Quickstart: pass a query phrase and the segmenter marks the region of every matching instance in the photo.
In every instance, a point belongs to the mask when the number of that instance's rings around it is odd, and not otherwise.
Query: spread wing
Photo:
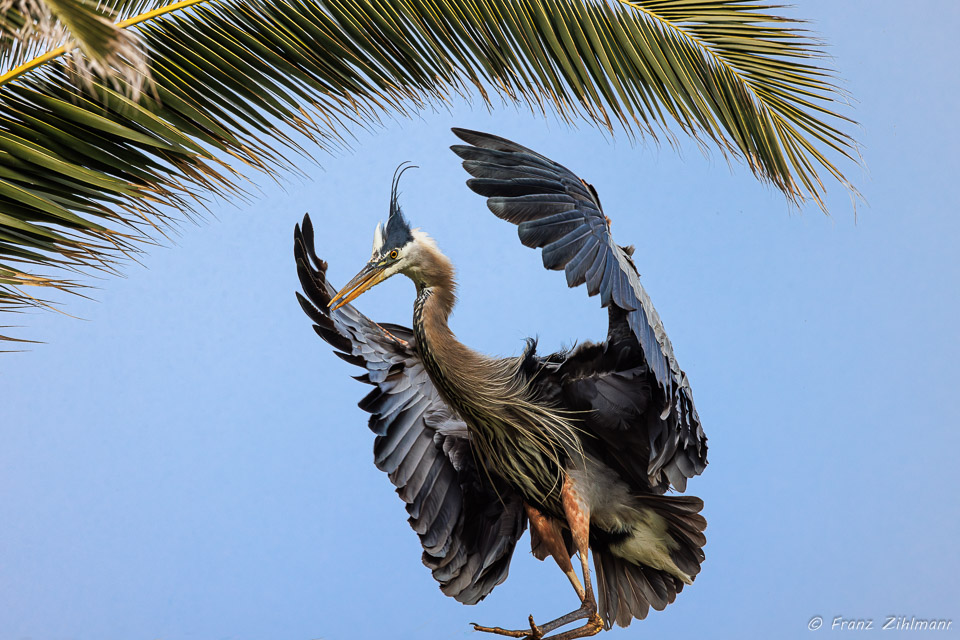
[[[371,413],[369,428],[377,435],[374,447],[375,465],[387,474],[406,506],[411,526],[419,535],[424,551],[422,558],[445,594],[467,604],[476,604],[506,578],[513,550],[527,523],[520,497],[505,487],[496,486],[475,466],[466,425],[445,406],[415,351],[412,330],[394,325],[377,325],[349,304],[331,313],[327,305],[336,291],[325,279],[327,264],[315,255],[312,223],[306,215],[302,227],[296,226],[294,248],[298,273],[304,294],[296,294],[302,307],[314,323],[314,329],[343,360],[366,369],[357,379],[375,387],[360,403],[360,407]]]
[[[706,465],[706,442],[686,375],[677,364],[670,341],[648,295],[642,286],[630,252],[615,244],[595,190],[568,169],[525,147],[493,135],[453,128],[455,134],[471,146],[457,145],[450,148],[463,160],[463,167],[473,178],[466,182],[473,191],[488,198],[487,205],[496,216],[518,225],[520,241],[528,247],[542,248],[543,265],[548,269],[565,271],[568,287],[586,284],[589,296],[600,294],[602,307],[615,307],[625,312],[625,321],[640,346],[659,390],[659,420],[649,429],[650,447],[648,474],[656,480],[663,472],[678,490],[684,491],[686,479],[702,472]],[[624,318],[622,314],[611,314],[611,318]],[[618,329],[611,324],[611,334]]]

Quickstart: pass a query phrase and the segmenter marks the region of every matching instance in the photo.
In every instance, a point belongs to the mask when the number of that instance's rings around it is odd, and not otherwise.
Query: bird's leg
[[[585,588],[581,598],[582,604],[580,608],[566,615],[544,624],[539,627],[544,634],[577,620],[587,619],[586,623],[580,627],[551,636],[544,640],[571,640],[597,634],[603,629],[603,620],[597,612],[597,606],[593,591],[588,554],[589,548],[590,512],[589,506],[578,492],[571,476],[567,474],[561,490],[561,499],[567,521],[581,564]]]
[[[557,522],[553,519],[546,516],[529,504],[524,504],[531,527],[531,533],[535,535],[546,551],[541,560],[550,554],[568,578],[581,601],[585,598],[585,590],[573,568],[568,551]],[[530,542],[534,542],[532,534]]]
[[[593,590],[589,561],[590,508],[576,489],[574,481],[567,474],[561,490],[561,500],[564,511],[581,564],[585,586],[581,585],[575,573],[555,522],[547,518],[531,507],[527,506],[528,519],[547,549],[567,575],[581,600],[581,608],[542,625],[537,626],[530,615],[531,631],[515,631],[474,625],[475,630],[488,632],[511,637],[538,640],[573,640],[597,634],[603,629],[603,620],[597,612],[597,605]],[[543,635],[577,620],[588,619],[584,625],[546,638]]]
[[[531,526],[531,540],[532,550],[539,559],[543,560],[548,555],[552,555],[560,567],[568,576],[581,598],[583,593],[583,589],[573,569],[560,532],[556,522],[544,515],[538,510],[525,502],[524,506]],[[542,639],[543,631],[535,624],[532,614],[529,618],[530,630],[509,630],[498,627],[486,627],[473,623],[474,630],[484,632],[516,638],[527,638],[534,640]],[[537,551],[543,545],[545,553]]]
[[[525,503],[525,508],[531,528],[531,541],[535,555],[542,560],[548,555],[552,556],[560,568],[567,576],[581,601],[585,599],[585,590],[573,568],[567,548],[564,542],[558,522],[542,513],[534,507]],[[543,637],[544,630],[536,625],[532,615],[529,615],[530,630],[508,630],[497,627],[485,627],[474,624],[474,630],[512,637],[536,640]]]

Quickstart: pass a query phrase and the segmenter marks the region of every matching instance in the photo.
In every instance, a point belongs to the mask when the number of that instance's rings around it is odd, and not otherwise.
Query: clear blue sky
[[[85,320],[42,313],[26,318],[31,335],[49,343],[0,359],[3,397],[0,431],[0,640],[473,638],[468,622],[521,625],[529,612],[544,620],[574,608],[576,597],[556,567],[535,561],[521,540],[508,581],[472,609],[443,596],[420,561],[420,546],[387,479],[372,465],[372,436],[356,403],[367,390],[313,333],[293,296],[298,285],[291,253],[293,224],[308,210],[320,227],[318,245],[336,283],[346,281],[367,259],[375,223],[385,216],[391,173],[405,159],[423,167],[404,176],[403,203],[410,220],[432,234],[459,269],[462,299],[451,323],[463,341],[490,353],[516,354],[525,335],[539,334],[544,350],[605,334],[605,313],[581,290],[571,290],[465,187],[448,128],[462,125],[511,137],[570,166],[597,186],[619,242],[637,245],[636,262],[690,379],[710,444],[710,466],[688,489],[705,500],[709,525],[704,570],[674,605],[608,638],[815,638],[840,633],[806,628],[811,616],[883,619],[887,615],[951,618],[955,630],[935,637],[960,637],[958,408],[960,191],[958,184],[958,4],[932,1],[913,12],[902,3],[815,1],[794,10],[825,38],[853,96],[867,172],[851,171],[867,200],[855,219],[846,194],[833,188],[828,218],[814,208],[791,212],[780,195],[758,184],[746,170],[686,145],[681,153],[609,139],[586,125],[576,130],[508,108],[491,113],[468,105],[389,124],[375,135],[360,133],[355,153],[306,168],[312,179],[278,188],[263,179],[264,196],[250,204],[217,207],[209,224],[185,227],[176,247],[153,250],[125,279],[104,280],[94,302],[71,300],[67,309]],[[413,287],[399,277],[360,299],[359,307],[374,319],[410,323]]]

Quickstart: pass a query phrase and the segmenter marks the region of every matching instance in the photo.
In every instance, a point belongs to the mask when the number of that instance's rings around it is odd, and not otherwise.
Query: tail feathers
[[[647,616],[650,606],[659,611],[674,601],[684,585],[683,581],[663,571],[632,563],[614,555],[608,550],[594,553],[594,562],[599,594],[599,611],[604,621],[605,629],[610,629],[614,623],[622,627],[628,627],[634,618],[643,619]]]
[[[645,496],[642,500],[641,518],[637,521],[630,536],[604,548],[594,547],[594,564],[597,580],[599,599],[599,611],[608,630],[614,623],[625,628],[634,618],[641,619],[646,617],[650,607],[659,611],[674,601],[684,585],[692,583],[705,557],[702,548],[706,541],[703,533],[707,522],[699,513],[703,506],[701,499],[689,496]]]
[[[670,552],[670,556],[678,568],[691,579],[685,583],[690,584],[698,573],[705,556],[702,548],[707,542],[704,534],[707,524],[705,519],[699,512],[703,507],[703,501],[693,496],[651,496],[643,501],[654,509],[668,524],[668,532],[677,544]]]

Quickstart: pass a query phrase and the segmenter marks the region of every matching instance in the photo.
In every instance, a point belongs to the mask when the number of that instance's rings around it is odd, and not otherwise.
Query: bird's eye
[[[394,260],[398,258],[399,254],[399,252],[395,249],[389,253],[389,258]]]

